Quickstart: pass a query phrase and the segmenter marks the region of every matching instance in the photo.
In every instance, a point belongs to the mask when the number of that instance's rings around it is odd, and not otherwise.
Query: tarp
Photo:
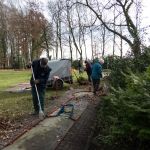
[[[48,62],[48,66],[53,70],[50,72],[50,75],[48,81],[53,80],[53,77],[56,76],[60,77],[61,78],[70,77],[71,75],[71,61],[68,59],[62,59],[60,60],[52,60]]]

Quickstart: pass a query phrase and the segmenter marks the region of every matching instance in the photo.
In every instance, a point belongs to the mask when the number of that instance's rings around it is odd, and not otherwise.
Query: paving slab
[[[38,125],[25,134],[11,145],[3,149],[6,150],[51,150],[55,149],[55,148],[61,139],[67,132],[73,124],[74,123],[72,120],[59,116],[60,117],[50,118],[46,119]]]
[[[74,121],[68,118],[68,116],[64,114],[61,115],[57,117],[51,117],[46,119],[41,122],[36,126],[27,132],[13,143],[13,144],[3,149],[6,150],[54,150],[70,129],[76,121]],[[77,120],[78,119],[87,107],[89,103],[86,97],[81,97],[78,99],[74,99],[68,102],[69,104],[73,104],[74,106],[74,116]],[[79,96],[81,96],[80,93]]]
[[[98,99],[94,104],[90,103],[84,111],[81,116],[73,125],[67,133],[64,138],[57,146],[55,150],[88,150],[92,136],[94,131],[96,116],[96,105],[97,107],[100,101]]]

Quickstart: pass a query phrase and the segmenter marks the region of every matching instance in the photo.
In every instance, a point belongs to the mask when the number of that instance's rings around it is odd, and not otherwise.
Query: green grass
[[[0,118],[2,117],[7,119],[11,119],[12,120],[21,118],[21,117],[30,113],[33,112],[32,96],[31,95],[30,91],[25,93],[26,92],[21,93],[17,93],[3,92],[1,90],[0,95],[1,99],[0,100]],[[51,96],[55,96],[56,95],[56,91],[49,89],[46,90],[45,101],[45,109],[47,109],[51,102]],[[66,90],[64,87],[64,90],[57,92],[57,96],[61,96],[64,92]]]
[[[31,112],[32,108],[31,94],[27,93],[14,93],[4,92],[0,92],[0,98],[1,96],[0,103],[0,117],[3,117],[7,119],[14,119],[18,118],[27,113]]]
[[[21,116],[29,111],[31,111],[32,107],[31,94],[29,93],[14,93],[4,92],[5,90],[6,89],[13,86],[18,84],[19,83],[25,82],[29,82],[31,75],[31,71],[29,70],[23,70],[19,71],[11,70],[0,70],[0,117],[9,118],[17,118]]]
[[[26,115],[32,112],[33,110],[32,100],[32,96],[30,91],[25,93],[26,92],[18,93],[14,93],[6,92],[5,89],[24,82],[29,82],[31,75],[31,74],[30,70],[23,70],[19,71],[9,70],[0,70],[0,118],[2,117],[4,118],[13,120],[14,119],[18,119],[25,115]],[[46,90],[45,101],[45,108],[47,108],[51,103],[51,96],[55,96],[56,95],[56,91],[49,89]],[[68,88],[68,85],[65,84],[65,88],[62,90],[57,92],[57,96],[61,96]]]
[[[17,83],[29,82],[31,75],[31,74],[30,70],[26,71],[22,70],[23,71],[5,70],[0,70],[0,118],[2,117],[4,118],[13,120],[14,119],[18,119],[25,115],[26,115],[32,112],[33,111],[32,98],[30,91],[25,93],[15,93],[5,92],[4,90],[10,87],[19,84]],[[46,91],[45,100],[45,108],[48,108],[49,105],[51,105],[51,96],[56,96],[56,91],[51,89],[47,89]],[[68,88],[69,90],[69,84],[64,84],[65,87],[61,90],[57,91],[57,96],[61,96]],[[77,79],[76,78],[73,72],[73,76],[74,84],[70,87],[78,88],[79,85],[76,82]],[[82,76],[84,76],[86,79],[86,73],[83,73]],[[79,76],[78,72],[77,71],[76,74],[78,78]]]
[[[22,82],[29,82],[31,75],[31,71],[27,70],[29,71],[24,70],[26,71],[22,71],[6,70],[0,70],[0,91],[3,90],[5,90],[7,88],[15,85]]]
[[[29,82],[31,75],[31,71],[29,70],[23,70],[19,71],[11,70],[0,70],[0,91],[5,90],[5,89],[18,84],[19,83],[25,82]],[[74,70],[72,73],[73,77],[73,81],[75,82],[77,81],[77,77],[78,78],[81,76],[85,78],[87,78],[86,72],[83,72],[83,73],[79,75],[78,71]],[[76,77],[75,75],[76,73]]]

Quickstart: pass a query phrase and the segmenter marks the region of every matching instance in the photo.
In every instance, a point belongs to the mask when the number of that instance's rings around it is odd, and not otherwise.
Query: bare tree
[[[103,57],[105,53],[105,49],[106,37],[106,30],[105,26],[102,25],[102,57]]]
[[[122,1],[118,0],[110,0],[106,2],[105,1],[105,5],[103,5],[103,9],[110,11],[114,6],[117,6],[120,10],[119,9],[119,14],[116,14],[116,17],[120,15],[123,15],[124,17],[124,22],[125,22],[124,26],[126,26],[129,34],[128,38],[125,33],[124,35],[120,34],[117,30],[115,30],[110,26],[113,24],[116,26],[120,26],[118,25],[110,22],[105,22],[102,13],[98,13],[97,9],[100,9],[93,6],[95,6],[91,1],[87,0],[85,0],[85,3],[84,3],[80,1],[74,3],[73,5],[76,4],[80,4],[87,7],[92,11],[105,27],[107,30],[122,38],[124,41],[128,43],[131,48],[132,51],[135,57],[138,57],[141,53],[141,46],[140,48],[141,43],[138,30],[131,16],[130,15],[130,10],[133,4],[134,4],[134,0],[126,0]]]
[[[43,25],[42,29],[43,27],[43,42],[44,40],[43,46],[46,50],[47,56],[49,59],[50,61],[52,56],[50,55],[50,51],[52,51],[53,43],[53,31],[52,24],[46,21],[45,25],[44,23]]]
[[[69,43],[70,53],[71,63],[73,60],[73,55],[72,52],[73,54],[72,46],[72,42],[70,34],[69,37]]]
[[[53,25],[55,28],[55,45],[56,51],[55,49],[56,55],[56,59],[58,59],[58,54],[60,49],[60,54],[61,58],[63,57],[62,38],[62,17],[63,5],[62,1],[60,1],[56,0],[58,1],[53,2],[55,1],[49,1],[48,6],[51,16],[52,22],[53,20]]]
[[[75,46],[76,50],[80,55],[81,56],[82,56],[82,52],[80,50],[80,48],[79,48],[77,43],[76,40],[74,33],[74,30],[72,26],[73,22],[70,16],[70,8],[68,3],[66,3],[67,7],[67,17],[69,29],[70,34],[71,34],[74,46]]]
[[[28,1],[25,6],[19,3],[21,1],[17,1],[17,5],[11,0],[9,0],[6,7],[3,2],[4,1],[0,1],[0,59],[1,57],[0,62],[1,63],[3,68],[9,67],[16,68],[24,67],[27,62],[28,64],[30,51],[32,59],[39,57],[41,55],[42,51],[46,49],[48,55],[50,58],[49,52],[51,48],[53,36],[53,32],[51,24],[46,20],[44,16],[41,12],[40,5],[37,1],[35,2],[31,0]]]
[[[8,60],[7,55],[8,52],[7,51],[7,19],[6,15],[7,11],[6,13],[7,8],[6,7],[3,3],[3,1],[1,1],[0,4],[0,54],[1,60],[0,62],[3,68],[6,68],[7,64],[7,58]]]
[[[117,34],[113,33],[113,57],[115,54],[115,45],[116,35]],[[116,22],[116,18],[115,13],[116,10],[114,6],[114,12],[113,10],[114,16],[114,21],[113,19],[114,26],[113,30],[116,31],[116,25],[115,27]]]

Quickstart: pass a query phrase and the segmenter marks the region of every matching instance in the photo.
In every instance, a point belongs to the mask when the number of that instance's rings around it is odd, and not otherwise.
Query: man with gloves
[[[42,111],[44,112],[44,104],[45,92],[47,80],[48,80],[51,69],[47,64],[48,63],[48,59],[46,58],[39,58],[41,59],[34,60],[31,65],[32,65],[33,73],[34,73],[35,81],[33,78],[33,74],[30,81],[30,83],[32,88],[31,92],[32,90],[32,97],[34,109],[34,111],[33,115],[38,115],[39,113],[39,106],[37,94],[35,87],[35,83],[36,84],[38,93],[39,95],[40,102]]]

